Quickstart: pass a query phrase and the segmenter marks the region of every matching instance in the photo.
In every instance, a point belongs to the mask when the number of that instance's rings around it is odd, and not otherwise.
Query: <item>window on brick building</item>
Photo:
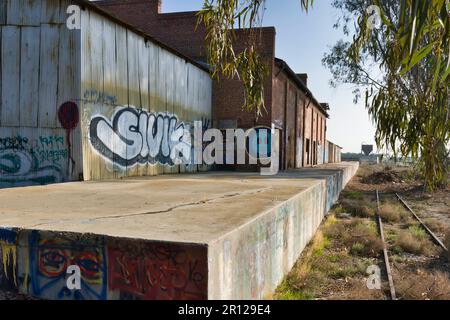
[[[306,139],[306,153],[307,165],[311,164],[310,163],[310,139]]]

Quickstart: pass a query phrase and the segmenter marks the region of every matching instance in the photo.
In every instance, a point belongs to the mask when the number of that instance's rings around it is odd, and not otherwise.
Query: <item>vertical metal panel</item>
[[[67,8],[67,4],[65,2],[61,3],[60,0],[46,0],[42,1],[41,8],[41,15],[40,19],[41,23],[45,24],[49,24],[64,23],[64,14]]]
[[[116,87],[117,91],[116,100],[117,105],[122,106],[126,106],[130,104],[129,96],[128,91],[129,87],[128,76],[128,63],[127,34],[127,30],[123,27],[116,24],[116,33],[115,37],[116,47],[116,62],[115,79]],[[121,177],[125,177],[128,173],[124,170],[117,170],[116,176]]]
[[[110,104],[114,104],[117,98],[116,70],[117,68],[116,41],[116,28],[115,24],[105,19],[103,22],[102,44],[103,76],[103,93],[108,100]],[[105,166],[106,170],[102,170],[102,178],[117,178],[121,177],[120,173],[121,171],[116,169],[112,163],[106,163]],[[108,115],[110,114],[106,110],[110,109],[114,106],[109,106],[103,109]],[[99,163],[102,160],[98,159]]]
[[[138,48],[139,36],[132,32],[127,31],[127,43],[128,65],[128,83],[129,89],[128,93],[129,99],[129,105],[136,108],[141,108],[140,96],[139,87],[139,55]],[[127,166],[127,176],[139,176],[139,166]]]
[[[47,2],[45,1],[38,1],[22,0],[18,0],[22,2],[22,25],[37,26],[39,26],[41,21],[41,9],[42,3]]]
[[[28,127],[37,127],[39,98],[39,59],[40,37],[40,27],[23,27],[22,30],[21,40],[20,75],[20,125]]]
[[[6,24],[6,16],[7,0],[0,0],[0,25],[2,25]]]
[[[187,119],[192,123],[196,120],[200,120],[196,118],[197,111],[198,113],[197,106],[198,106],[196,97],[198,96],[198,84],[196,80],[196,76],[197,70],[194,65],[188,64],[187,85],[187,93],[188,97],[187,99],[187,103],[189,107],[188,115]],[[197,165],[192,164],[186,168],[186,172],[190,173],[194,172],[198,169]]]
[[[127,38],[127,31],[123,26],[116,25],[116,53],[117,55],[116,60],[117,64],[116,73],[117,99],[117,105],[129,105],[128,88],[129,88],[128,81],[128,66],[127,59],[128,61]]]
[[[187,115],[186,110],[186,94],[187,96],[186,87],[186,65],[184,60],[178,57],[175,57],[174,72],[175,81],[174,86],[175,84],[174,108],[174,114],[176,114],[179,119],[185,120]],[[185,172],[185,165],[178,165],[177,168],[177,172]]]
[[[174,67],[175,59],[174,55],[164,50],[162,53],[164,54],[166,62],[165,66],[166,80],[166,113],[173,115],[174,113],[174,104],[175,88],[175,84]],[[177,167],[168,166],[164,166],[164,173],[167,174],[177,173]]]
[[[56,113],[58,81],[58,63],[60,30],[57,25],[42,24],[41,29],[41,41],[40,56],[39,89],[39,126],[41,127],[52,128],[56,126],[57,118]]]
[[[81,90],[83,99],[80,104],[81,112],[82,148],[83,146],[83,175],[85,180],[92,180],[91,168],[93,152],[91,152],[89,141],[89,119],[91,115],[87,108],[87,93],[90,86],[90,64],[89,64],[90,48],[89,17],[89,10],[83,10],[81,14]]]
[[[156,95],[158,98],[157,102],[155,106],[155,112],[166,112],[167,108],[167,98],[166,96],[167,92],[166,88],[167,84],[167,70],[168,58],[165,50],[160,47],[157,48],[158,60],[158,64],[156,78],[157,85],[156,90]],[[154,168],[156,175],[164,174],[164,166],[157,164]]]
[[[144,111],[148,112],[150,108],[149,101],[149,60],[148,47],[146,41],[139,36],[137,46],[138,70],[139,89],[140,101],[140,108]],[[137,167],[137,176],[146,176],[151,174],[151,166],[147,163],[141,165]]]
[[[159,51],[157,46],[153,42],[148,42],[147,45],[148,50],[149,66],[149,102],[150,112],[156,112],[157,108],[160,103],[160,100],[157,92],[158,88],[159,60]],[[158,169],[156,165],[150,165],[148,171],[149,175],[158,175]]]
[[[59,54],[58,63],[58,86],[57,105],[58,107],[68,101],[78,101],[80,98],[80,60],[80,36],[78,32],[67,29],[64,24],[60,28]],[[60,127],[60,122],[56,123]]]
[[[12,25],[22,25],[21,11],[21,7],[23,4],[23,0],[6,0],[7,4],[6,5],[6,20],[7,24]]]
[[[94,99],[102,100],[104,90],[103,79],[103,60],[102,62],[103,52],[102,42],[103,36],[103,22],[99,15],[90,11],[88,28],[89,36],[89,44],[88,52],[86,52],[87,60],[89,67],[89,72],[90,78],[87,80],[89,84],[88,90],[92,92],[95,98]],[[106,179],[111,177],[108,173],[107,169],[100,160],[99,156],[95,155],[91,159],[91,174],[94,179],[100,179],[102,176]],[[104,112],[106,108],[102,105],[102,101],[96,101],[90,106],[95,114]]]
[[[115,97],[117,93],[116,80],[116,58],[116,29],[115,24],[109,21],[105,20],[103,24],[102,45],[102,52],[104,79],[104,91],[109,93]]]
[[[91,11],[90,18],[89,28],[91,35],[91,53],[90,57],[91,73],[91,90],[98,93],[99,100],[103,100],[104,86],[103,61],[103,19],[97,14]],[[96,160],[93,164],[93,172],[97,180],[101,178],[108,179],[112,178],[113,176],[110,170],[97,158],[94,159]],[[107,109],[103,105],[102,101],[95,103],[95,111],[98,113],[103,113]]]
[[[17,0],[7,0],[7,7],[6,11],[7,19],[7,24],[11,25],[34,26],[39,26],[41,19],[41,5],[43,1]]]
[[[13,26],[4,26],[2,29],[2,49],[1,53],[2,73],[2,92],[1,97],[2,101],[1,118],[1,122],[3,126],[18,126],[20,117],[19,109],[20,95],[20,28]]]
[[[155,112],[157,107],[159,103],[158,90],[159,58],[159,54],[158,47],[153,43],[149,42],[147,43],[149,54],[149,84],[150,106],[150,111]]]

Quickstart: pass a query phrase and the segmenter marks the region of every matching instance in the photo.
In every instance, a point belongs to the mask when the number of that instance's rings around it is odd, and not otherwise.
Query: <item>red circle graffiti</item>
[[[65,102],[65,103],[61,105],[58,111],[58,118],[63,128],[67,130],[74,130],[77,126],[79,122],[79,112],[77,104],[73,102]]]

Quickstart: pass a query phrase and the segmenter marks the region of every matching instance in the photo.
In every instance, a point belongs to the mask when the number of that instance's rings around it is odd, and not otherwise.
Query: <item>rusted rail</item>
[[[396,193],[396,196],[398,199],[404,206],[407,209],[412,213],[416,220],[418,220],[421,225],[430,235],[433,239],[435,243],[441,247],[446,251],[448,251],[447,247],[444,244],[431,230],[406,202],[400,197],[398,193]]]
[[[392,300],[396,300],[396,293],[393,279],[391,270],[390,265],[387,247],[385,240],[382,220],[379,214],[380,207],[379,194],[378,190],[376,190],[377,206],[377,215],[380,232],[380,234],[383,246],[383,251],[386,269],[390,290],[391,298]]]

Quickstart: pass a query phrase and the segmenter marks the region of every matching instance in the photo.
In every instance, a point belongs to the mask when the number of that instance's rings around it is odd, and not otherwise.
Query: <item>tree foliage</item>
[[[256,110],[258,116],[261,116],[265,108],[264,101],[264,85],[268,72],[267,65],[258,50],[259,35],[257,27],[261,26],[265,9],[265,0],[205,0],[203,8],[199,13],[199,23],[205,24],[206,30],[207,54],[208,62],[213,68],[213,76],[217,78],[223,77],[240,79],[243,83],[245,91],[245,101],[243,108],[250,111]],[[236,38],[236,29],[244,29],[248,34],[246,48],[240,52],[235,52],[234,45]],[[301,8],[307,10],[313,2],[313,0],[300,0]]]
[[[450,46],[449,3],[444,0],[403,0],[399,1],[381,0],[335,0],[332,4],[343,12],[341,20],[335,25],[342,28],[346,35],[354,34],[351,41],[340,40],[323,59],[324,64],[328,66],[333,75],[332,84],[349,83],[357,85],[356,98],[360,97],[361,87],[365,92],[365,103],[370,115],[376,124],[376,141],[379,147],[386,147],[393,151],[396,156],[411,156],[416,159],[425,181],[426,188],[430,190],[447,185],[450,128],[449,79],[450,65]],[[373,3],[377,6],[381,24],[374,28],[373,19],[374,11],[367,10]]]
[[[411,156],[418,160],[429,190],[446,184],[448,169],[449,121],[450,37],[449,24],[450,0],[333,0],[333,6],[342,10],[342,16],[335,27],[341,27],[345,35],[354,37],[351,41],[340,40],[322,60],[330,69],[333,75],[333,84],[350,83],[356,85],[355,98],[360,98],[365,90],[365,100],[369,113],[377,127],[376,139],[378,146],[390,148],[396,155]],[[204,0],[204,6],[199,15],[199,23],[205,24],[208,62],[213,68],[213,77],[241,78],[245,89],[245,109],[256,110],[260,116],[264,109],[264,81],[267,76],[267,68],[257,49],[258,37],[257,27],[261,25],[265,8],[265,0]],[[246,49],[235,53],[234,44],[237,28],[246,29],[249,34]],[[373,11],[367,10],[373,5],[377,6],[382,27],[373,28]],[[301,8],[307,12],[314,0],[300,0]]]

